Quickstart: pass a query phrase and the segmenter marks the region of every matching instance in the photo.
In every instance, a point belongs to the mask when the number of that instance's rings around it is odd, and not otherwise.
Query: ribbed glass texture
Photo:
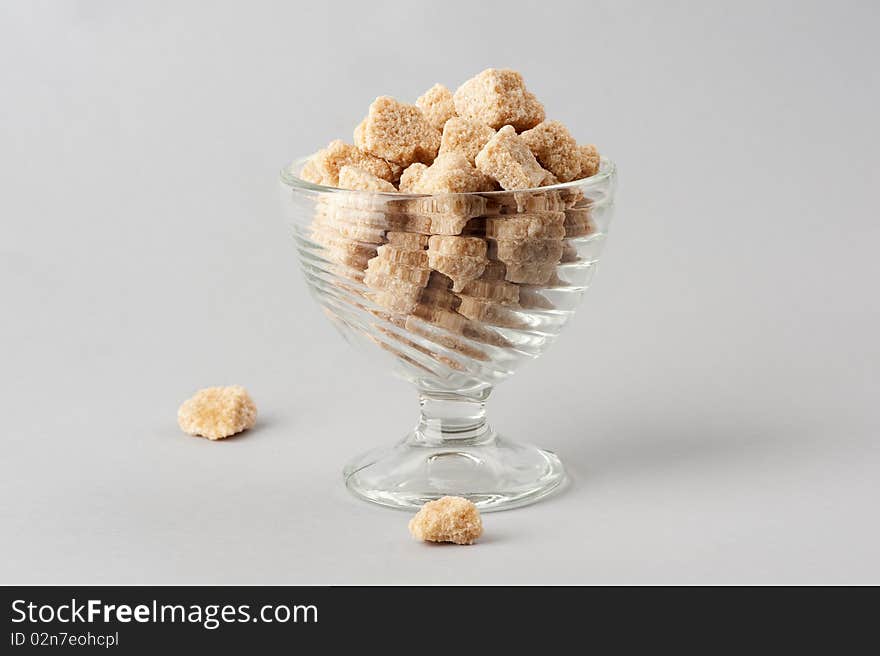
[[[492,388],[549,347],[573,314],[593,280],[612,215],[616,167],[604,158],[596,175],[583,180],[533,190],[428,196],[341,190],[312,184],[295,176],[303,162],[297,162],[281,171],[282,206],[308,285],[330,321],[371,360],[377,374],[388,369],[417,387],[423,412],[417,426],[398,446],[357,459],[346,468],[347,485],[362,497],[394,507],[412,507],[447,493],[470,497],[487,510],[507,508],[539,498],[561,483],[565,475],[555,455],[502,440],[485,421],[484,405]]]

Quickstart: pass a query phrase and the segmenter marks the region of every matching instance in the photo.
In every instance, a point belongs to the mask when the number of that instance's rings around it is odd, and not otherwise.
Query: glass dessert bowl
[[[351,191],[308,183],[297,176],[304,159],[281,171],[282,208],[295,239],[302,269],[314,297],[343,336],[361,351],[383,361],[418,390],[421,411],[417,426],[398,444],[364,453],[343,468],[346,486],[358,497],[389,507],[412,509],[446,495],[466,497],[484,511],[502,510],[534,502],[558,488],[565,480],[564,468],[555,454],[531,445],[511,441],[497,434],[486,420],[485,405],[494,386],[513,374],[523,362],[537,357],[556,339],[591,283],[612,215],[615,174],[613,162],[603,158],[596,176],[532,190],[432,195]]]

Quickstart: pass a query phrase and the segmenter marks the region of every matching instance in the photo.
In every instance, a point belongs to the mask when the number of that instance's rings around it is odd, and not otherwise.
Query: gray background
[[[5,2],[0,5],[0,239],[2,448],[0,452],[0,583],[11,583],[880,582],[878,348],[878,49],[876,3],[445,2],[297,3],[107,2]],[[278,167],[350,131],[379,93],[412,100],[436,80],[454,86],[487,66],[519,68],[550,112],[619,163],[621,175],[617,216],[599,273],[580,313],[552,349],[496,391],[489,411],[499,430],[560,452],[574,480],[564,494],[529,508],[485,516],[486,538],[475,548],[433,547],[409,539],[406,514],[372,507],[346,495],[339,468],[354,452],[397,440],[416,421],[416,396],[404,383],[360,365],[309,298],[277,208]],[[234,383],[247,385],[260,406],[260,427],[239,438],[216,444],[180,434],[174,418],[178,404],[200,386]]]

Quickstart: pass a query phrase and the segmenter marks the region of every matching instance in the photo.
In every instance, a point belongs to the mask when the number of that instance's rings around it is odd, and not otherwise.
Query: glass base
[[[469,499],[483,512],[500,511],[533,503],[559,488],[566,478],[560,459],[554,453],[532,446],[512,442],[491,433],[476,440],[446,440],[438,443],[424,440],[417,429],[402,442],[391,448],[370,451],[351,462],[344,470],[345,481],[349,490],[358,497],[388,507],[411,510],[420,508],[425,502],[445,496],[459,496]]]

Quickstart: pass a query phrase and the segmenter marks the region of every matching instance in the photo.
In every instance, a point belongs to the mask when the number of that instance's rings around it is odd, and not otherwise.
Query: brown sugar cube
[[[393,292],[381,291],[375,291],[366,294],[374,303],[396,314],[410,314],[419,303],[419,298],[414,298],[410,295],[399,295]],[[389,317],[388,320],[394,323],[393,319]]]
[[[366,130],[367,118],[364,118],[355,128],[353,132],[353,139],[355,144],[357,145],[364,144],[366,136],[365,131]]]
[[[453,282],[452,290],[457,292],[468,282],[477,278],[482,274],[487,261],[485,257],[478,257],[446,255],[428,250],[429,264],[431,268],[451,278]]]
[[[459,235],[471,219],[454,215],[435,215],[431,217],[431,233],[437,235]]]
[[[453,280],[444,274],[437,271],[432,271],[428,283],[427,287],[446,290],[452,290]]]
[[[452,117],[443,125],[439,155],[452,152],[456,152],[464,156],[471,165],[475,165],[476,156],[494,134],[495,130],[484,123],[460,117]]]
[[[402,249],[411,250],[424,250],[427,246],[429,236],[425,234],[417,234],[406,232],[389,231],[386,236],[389,244]]]
[[[526,262],[518,263],[507,263],[506,281],[524,284],[542,285],[547,283],[556,271],[556,263]]]
[[[544,121],[533,128],[525,131],[520,135],[543,168],[550,172],[560,182],[567,182],[578,178],[583,167],[583,157],[576,141],[563,124],[558,121]]]
[[[368,263],[371,257],[367,255],[363,255],[344,247],[327,247],[326,254],[327,259],[333,262],[362,271],[366,269]],[[347,277],[351,277],[349,274]],[[354,245],[357,246],[356,242]]]
[[[304,179],[317,184],[336,187],[339,185],[339,173],[341,168],[346,165],[352,165],[389,182],[395,178],[389,163],[341,140],[334,140],[325,148],[313,155],[300,172],[300,176]]]
[[[321,216],[315,216],[311,225],[313,234],[320,232],[334,232],[346,241],[363,244],[369,246],[375,247],[384,242],[384,231],[369,227],[359,226],[352,224],[336,223],[332,222]]]
[[[496,129],[509,124],[518,131],[529,129],[544,120],[545,115],[544,108],[534,95],[527,90],[521,74],[513,70],[489,68],[463,83],[456,91],[453,97],[456,113],[462,117],[475,120]]]
[[[386,292],[396,297],[406,298],[416,301],[420,298],[422,290],[424,286],[419,284],[407,281],[381,271],[374,269],[372,270],[368,268],[364,276],[363,282],[368,287],[375,291]]]
[[[302,179],[315,184],[323,184],[324,177],[318,165],[310,158],[302,167],[299,173],[299,177]],[[295,174],[292,170],[291,172]]]
[[[591,204],[581,205],[582,206],[568,208],[564,210],[566,216],[564,225],[575,224],[588,223],[592,221],[591,214],[592,209]]]
[[[518,286],[509,282],[482,280],[478,279],[469,282],[461,289],[460,293],[462,297],[472,297],[495,302],[506,305],[513,305],[519,302],[519,290]]]
[[[464,237],[456,236],[434,235],[429,238],[428,245],[428,253],[434,252],[443,255],[453,255],[485,258],[487,251],[487,244],[483,239],[476,237]]]
[[[460,335],[466,331],[468,322],[467,318],[454,311],[439,307],[427,305],[420,305],[414,310],[413,315],[423,320]]]
[[[495,260],[500,260],[504,262],[558,262],[562,254],[563,248],[562,241],[558,239],[530,239],[520,240],[516,239],[510,240],[503,239],[499,240],[489,239],[488,258]]]
[[[434,542],[447,542],[463,545],[473,544],[483,533],[482,523],[479,512],[473,503],[461,497],[453,497],[447,496],[425,504],[409,522],[408,527],[411,534],[415,539]]]
[[[372,228],[380,228],[384,230],[391,227],[393,218],[380,210],[354,210],[334,203],[332,198],[321,198],[315,205],[315,216],[325,219],[330,223],[350,223],[356,225],[368,226]]]
[[[496,187],[495,180],[477,169],[463,154],[455,152],[451,152],[438,156],[426,176],[428,181],[433,188],[429,193],[461,193],[494,191]]]
[[[423,250],[415,250],[399,247],[392,245],[384,245],[377,247],[376,256],[379,261],[385,261],[408,266],[422,268],[428,268],[428,262],[427,253]]]
[[[576,187],[571,187],[559,190],[566,209],[580,206],[585,202],[589,202],[580,188]]]
[[[534,188],[540,186],[545,179],[546,173],[522,139],[511,126],[507,125],[499,130],[486,144],[475,158],[477,169],[498,181],[502,188],[506,190]]]
[[[541,187],[557,185],[561,182],[554,174],[550,172],[545,170],[544,176],[539,186]]]
[[[469,163],[463,155],[452,152],[438,156],[430,167],[424,168],[423,165],[415,164],[407,168],[401,176],[400,191],[407,193],[429,194],[462,193],[488,191],[494,190],[495,186],[493,180]]]
[[[405,167],[401,165],[394,162],[388,161],[388,165],[391,171],[392,178],[391,182],[397,186],[399,183],[400,178]]]
[[[427,196],[420,198],[408,199],[405,206],[408,213],[431,216],[438,215],[451,215],[468,218],[478,217],[485,213],[487,202],[485,197],[470,195],[439,195],[435,196]]]
[[[560,192],[553,190],[545,192],[527,193],[515,193],[514,198],[516,205],[516,212],[523,213],[537,211],[561,211],[566,207]]]
[[[574,202],[567,205],[566,209],[573,209],[592,208],[594,203],[593,199],[586,197],[582,190],[578,189],[580,192],[580,197]]]
[[[429,123],[418,107],[400,102],[388,96],[380,96],[371,104],[366,118],[362,124],[357,127],[354,134],[356,145],[364,151],[382,159],[407,167],[415,162],[432,163],[438,152],[440,143],[440,131]]]
[[[561,239],[565,236],[564,221],[566,215],[562,212],[532,212],[501,217],[490,217],[485,219],[485,233],[487,237],[498,239]]]
[[[454,326],[455,332],[460,333],[462,337],[489,345],[503,347],[510,346],[510,342],[495,331],[467,318],[457,312],[440,308],[432,308],[432,317],[428,320],[432,323],[441,327],[450,329]],[[416,309],[417,313],[424,305]]]
[[[406,216],[403,228],[406,232],[414,233],[418,233],[426,236],[431,234],[433,222],[432,217],[426,215],[410,214]]]
[[[185,433],[195,436],[201,436],[213,440],[223,439],[253,427],[256,421],[257,409],[252,399],[244,387],[236,386],[202,388],[192,397],[181,404],[178,411],[178,424]]]
[[[362,245],[347,239],[334,229],[319,222],[313,222],[309,227],[309,236],[315,243],[328,248],[350,244],[354,247],[364,248],[366,252],[372,251],[374,257],[376,246],[373,244],[366,244]]]
[[[403,200],[392,196],[388,193],[374,194],[365,194],[358,191],[340,190],[330,196],[324,196],[318,199],[317,203],[318,207],[331,206],[344,209],[360,211],[380,212],[397,215],[404,214],[406,210]]]
[[[455,310],[459,305],[461,301],[458,296],[449,290],[435,287],[428,285],[422,292],[420,299],[420,304],[431,306],[435,306],[451,310]]]
[[[347,239],[355,241],[376,244],[380,244],[384,242],[385,229],[366,225],[362,225],[356,222],[344,221],[337,221],[324,215],[318,214],[313,218],[313,226],[328,228],[334,230]]]
[[[397,190],[392,183],[382,179],[364,170],[354,166],[348,165],[343,165],[339,171],[339,182],[338,186],[345,189],[369,191],[382,192],[396,192]]]
[[[506,272],[506,265],[502,262],[493,260],[489,260],[486,265],[483,273],[478,280],[489,281],[501,281],[505,280]]]
[[[593,176],[598,172],[600,165],[600,156],[595,145],[590,144],[588,145],[583,145],[578,148],[581,163],[581,167],[578,178],[585,178]]]
[[[472,297],[462,297],[460,304],[457,309],[459,313],[474,321],[510,328],[520,329],[526,327],[527,323],[517,311],[510,306],[484,299]]]
[[[373,273],[380,274],[398,279],[418,286],[423,287],[427,284],[430,274],[430,269],[404,265],[380,257],[376,257],[369,262],[367,269],[368,273]]]
[[[428,257],[431,268],[448,276],[453,282],[452,290],[457,292],[468,282],[477,278],[481,275],[487,262],[485,258],[445,255],[429,252]]]
[[[347,281],[353,281],[359,283],[363,283],[365,265],[361,264],[362,260],[356,260],[338,252],[330,251],[326,255],[331,264],[326,267],[328,272],[337,277],[347,279],[345,281],[341,280],[331,280],[330,284],[356,296],[361,295],[362,290],[356,287],[351,286]],[[347,302],[358,305],[353,299],[346,299]]]
[[[378,197],[350,191],[340,191],[333,194],[329,194],[319,197],[315,203],[316,214],[324,214],[335,220],[336,219],[358,222],[362,219],[377,218],[372,223],[386,222],[386,204]],[[354,197],[359,195],[371,199],[371,202],[357,202]]]
[[[406,193],[421,193],[414,190],[421,186],[421,181],[428,169],[427,165],[417,162],[405,168],[401,175],[399,183],[399,191]]]
[[[301,179],[319,185],[324,185],[326,177],[314,160],[317,154],[305,162],[298,175]],[[337,186],[328,180],[325,186]],[[338,175],[337,177],[337,184],[338,182]]]
[[[455,235],[460,234],[471,218],[481,215],[486,210],[486,199],[480,196],[456,194],[412,198],[407,201],[408,219],[407,230],[445,235]]]
[[[548,190],[546,191],[524,191],[498,194],[489,199],[490,207],[487,207],[486,216],[496,216],[530,212],[549,211],[563,211],[566,207],[560,190]]]
[[[595,226],[592,221],[591,215],[591,210],[588,206],[583,208],[572,208],[565,211],[566,218],[564,224],[567,238],[574,238],[586,236],[595,232]]]
[[[325,248],[328,259],[360,269],[366,268],[368,261],[376,256],[377,252],[375,245],[356,242],[345,238],[334,230],[321,226],[314,226],[312,230],[312,240]]]
[[[343,205],[345,198],[341,196],[338,202],[336,196],[319,199],[316,205],[316,217],[322,217],[327,223],[334,224],[345,223],[384,230],[393,229],[404,224],[406,220],[405,216],[399,214],[386,212],[381,209],[352,209]]]
[[[562,211],[565,207],[565,203],[562,197],[562,192],[555,190],[543,192],[535,192],[531,193],[523,192],[514,194],[517,212],[524,213],[538,211]]]
[[[438,326],[446,330],[460,335],[464,331],[466,318],[454,311],[429,305],[419,304],[413,311],[413,317]]]
[[[430,124],[438,130],[443,130],[445,123],[451,118],[455,116],[455,109],[452,92],[442,84],[437,83],[416,100],[415,104],[422,112]]]
[[[418,232],[442,235],[456,235],[460,234],[472,217],[479,216],[486,209],[486,199],[479,196],[456,194],[443,195],[409,199],[407,206],[409,212],[406,225],[407,232]]]

